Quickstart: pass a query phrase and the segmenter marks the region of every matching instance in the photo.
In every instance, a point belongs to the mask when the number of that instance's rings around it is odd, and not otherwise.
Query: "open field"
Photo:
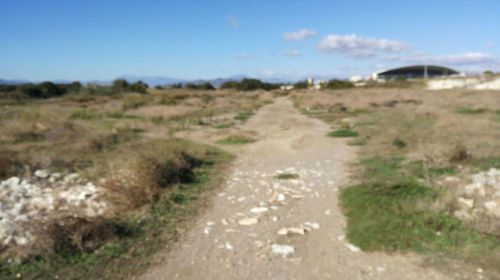
[[[415,87],[404,88],[357,88],[317,91],[260,91],[240,92],[232,90],[149,89],[146,94],[132,93],[98,95],[85,92],[46,99],[0,99],[0,167],[2,215],[0,278],[51,279],[56,275],[61,279],[121,279],[136,276],[150,279],[172,273],[185,280],[204,271],[207,278],[228,275],[233,278],[268,277],[283,275],[326,277],[342,271],[345,279],[363,274],[366,279],[416,279],[424,275],[429,279],[499,278],[500,254],[500,101],[497,91],[452,90],[431,92]]]

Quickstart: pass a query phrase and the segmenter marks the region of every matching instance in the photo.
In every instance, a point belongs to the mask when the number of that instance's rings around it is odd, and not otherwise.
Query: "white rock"
[[[258,223],[258,219],[254,218],[244,218],[246,219],[242,219],[238,221],[238,224],[246,226],[254,225],[254,224]]]
[[[272,253],[281,255],[285,257],[289,255],[294,253],[295,251],[294,247],[290,246],[290,245],[272,244],[271,249],[272,247]]]
[[[304,225],[307,228],[314,229],[316,230],[320,228],[320,225],[317,223],[309,222],[305,222]]]
[[[458,200],[459,203],[462,208],[469,208],[469,209],[473,207],[474,205],[474,200],[472,199],[468,199],[461,197],[459,197]]]
[[[281,201],[279,202],[284,201],[286,200],[286,196],[284,194],[280,193],[279,195],[278,193],[277,200],[277,201]]]
[[[250,212],[255,213],[261,213],[269,211],[270,210],[266,207],[257,207],[250,209]]]
[[[348,243],[345,244],[348,249],[353,252],[361,252],[361,249],[358,247],[352,244]]]
[[[36,170],[34,173],[35,176],[43,179],[47,178],[49,176],[49,172],[45,170]]]
[[[287,235],[288,231],[288,229],[286,228],[282,228],[277,232],[279,236],[280,235]]]
[[[233,250],[234,248],[231,243],[227,242],[225,242],[225,248],[228,250]]]

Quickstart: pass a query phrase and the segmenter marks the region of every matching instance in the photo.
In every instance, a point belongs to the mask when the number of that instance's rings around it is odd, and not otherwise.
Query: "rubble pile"
[[[0,182],[0,247],[5,248],[13,246],[27,246],[35,242],[37,237],[33,230],[35,225],[39,225],[66,217],[75,217],[90,218],[104,215],[109,207],[101,197],[102,189],[90,182],[85,181],[75,173],[70,174],[52,173],[46,170],[36,170],[30,179],[22,179],[18,177],[12,177]]]
[[[442,183],[447,185],[451,185],[455,186],[455,200],[456,208],[453,214],[460,219],[481,226],[483,230],[487,227],[486,231],[495,232],[500,232],[500,169],[491,168],[490,170],[470,175],[465,184],[460,178],[454,177],[446,177]]]

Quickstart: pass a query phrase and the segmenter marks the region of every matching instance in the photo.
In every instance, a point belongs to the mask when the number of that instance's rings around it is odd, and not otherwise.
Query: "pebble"
[[[254,218],[244,218],[246,219],[242,219],[238,221],[238,224],[242,225],[247,226],[253,225],[258,223],[258,219]]]
[[[295,251],[294,247],[289,245],[274,244],[273,243],[271,247],[272,249],[272,253],[281,255],[285,257],[289,255],[294,253]]]
[[[250,212],[258,214],[259,213],[261,213],[269,211],[270,210],[266,207],[258,207],[250,209]]]

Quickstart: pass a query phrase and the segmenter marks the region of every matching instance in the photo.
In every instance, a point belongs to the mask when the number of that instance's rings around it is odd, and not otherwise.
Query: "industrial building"
[[[411,79],[426,78],[438,77],[454,75],[458,75],[459,72],[450,68],[445,67],[441,66],[429,65],[416,65],[412,66],[409,66],[397,68],[381,72],[374,73],[372,78],[376,80],[378,79],[387,80],[401,78]]]

